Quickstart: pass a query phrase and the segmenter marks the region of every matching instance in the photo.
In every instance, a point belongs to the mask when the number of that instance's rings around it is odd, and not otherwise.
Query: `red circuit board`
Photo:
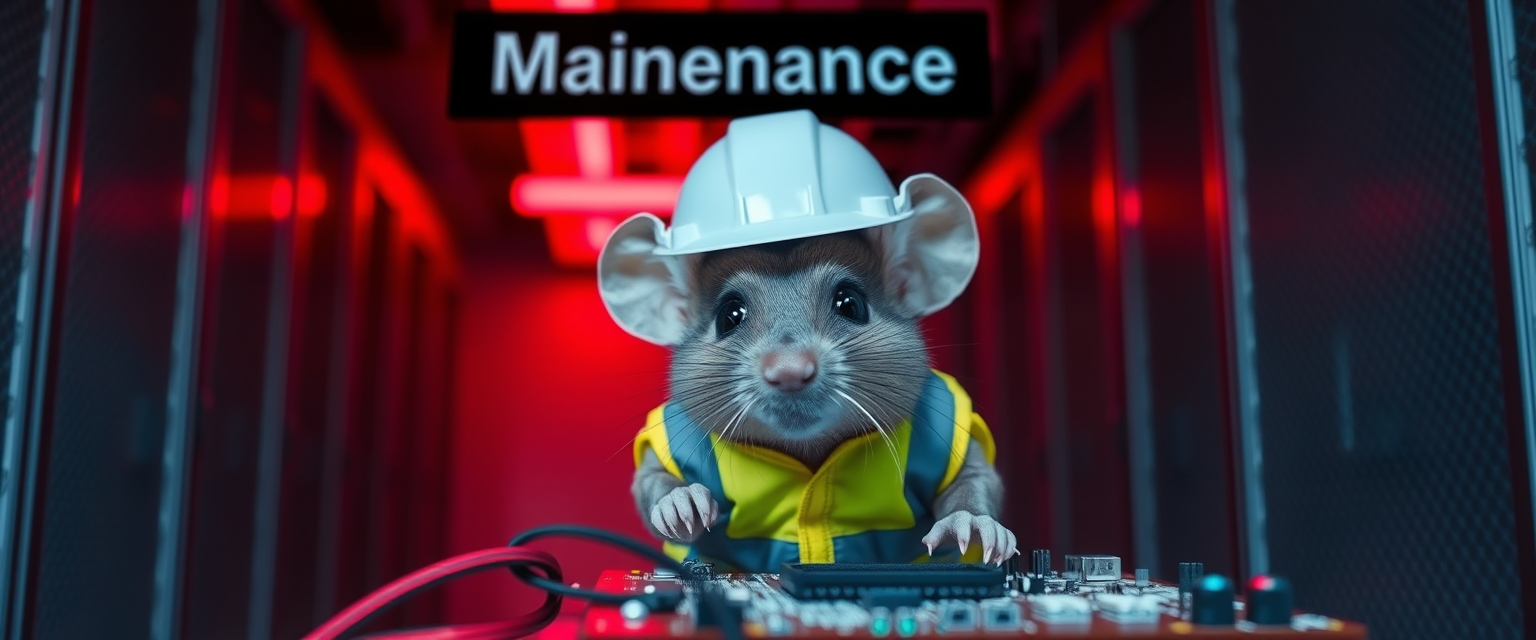
[[[1047,622],[1028,597],[1023,595],[993,603],[1014,601],[1021,619],[1016,629],[987,629],[982,623],[965,630],[949,629],[935,622],[931,611],[914,616],[915,624],[900,631],[885,625],[877,634],[869,624],[841,624],[837,611],[847,612],[843,620],[863,620],[853,604],[808,603],[799,608],[774,607],[770,600],[787,601],[787,596],[775,596],[772,592],[777,590],[777,576],[730,574],[722,579],[753,587],[753,607],[760,603],[774,609],[772,629],[759,615],[748,614],[743,633],[749,638],[886,638],[890,640],[943,637],[992,639],[1009,636],[1098,639],[1134,637],[1152,640],[1193,637],[1256,640],[1311,638],[1334,640],[1365,640],[1368,636],[1366,628],[1360,624],[1316,616],[1298,615],[1296,627],[1239,625],[1219,627],[1194,626],[1171,611],[1162,613],[1155,622],[1128,624],[1115,622],[1095,611],[1087,621],[1066,623]],[[579,636],[588,640],[620,640],[719,637],[717,630],[696,630],[693,619],[685,613],[663,613],[647,615],[638,620],[626,620],[616,605],[592,605],[582,617]],[[682,588],[676,580],[637,571],[606,571],[600,576],[596,589],[612,593],[642,593],[651,590],[678,590]]]

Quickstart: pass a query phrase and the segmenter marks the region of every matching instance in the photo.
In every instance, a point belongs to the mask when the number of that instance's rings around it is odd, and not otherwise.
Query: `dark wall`
[[[1491,213],[1503,210],[1485,191],[1485,167],[1474,47],[1486,46],[1465,2],[1239,2],[1235,15],[1241,110],[1241,151],[1246,167],[1246,197],[1262,460],[1263,517],[1271,568],[1295,582],[1299,604],[1370,621],[1374,637],[1522,637],[1518,542],[1515,531],[1505,402],[1501,365],[1500,318],[1494,252],[1505,250],[1490,236]],[[1463,606],[1446,607],[1436,567],[1478,567],[1479,597]]]
[[[435,237],[435,213],[396,165],[386,182],[364,170],[357,149],[383,133],[360,124],[367,107],[336,87],[349,71],[334,61],[307,64],[294,18],[264,0],[200,0],[176,3],[60,2],[52,8],[12,3],[0,10],[0,169],[0,338],[0,368],[7,422],[0,518],[8,560],[0,579],[15,597],[5,634],[17,638],[299,637],[367,591],[444,555],[447,431],[456,271],[450,245]],[[423,597],[385,623],[440,623],[442,600]],[[37,269],[24,271],[24,242]],[[390,452],[373,447],[387,430]],[[374,163],[396,162],[386,151]]]
[[[1201,104],[1202,56],[1199,5],[1185,2],[1160,2],[1127,31],[1115,87],[1121,108],[1130,114],[1120,121],[1126,185],[1138,210],[1123,213],[1130,289],[1139,297],[1139,309],[1125,314],[1128,331],[1137,333],[1145,351],[1128,364],[1145,385],[1144,417],[1149,447],[1147,476],[1153,483],[1146,510],[1156,561],[1145,563],[1158,576],[1177,576],[1178,562],[1202,562],[1207,571],[1234,575],[1238,557],[1229,522],[1233,520],[1231,446],[1224,404],[1225,353],[1219,253],[1225,247],[1210,241],[1214,230],[1207,216],[1205,170],[1208,160],[1202,150],[1202,116],[1209,117],[1210,107]]]
[[[293,62],[288,26],[271,8],[257,0],[231,3],[239,28],[230,35],[231,54],[226,66],[223,116],[229,121],[223,155],[215,161],[224,168],[217,180],[237,185],[211,218],[206,249],[198,419],[195,428],[187,544],[185,631],[188,637],[212,637],[248,626],[257,531],[255,502],[260,483],[261,435],[271,352],[267,339],[273,320],[270,308],[280,253],[278,223],[268,211],[271,202],[252,202],[245,185],[285,175],[293,150],[284,141],[291,137],[294,121],[283,114],[294,93]]]
[[[80,67],[72,131],[70,189],[62,208],[53,342],[49,347],[49,398],[44,415],[35,576],[29,636],[38,637],[147,637],[150,631],[161,524],[162,466],[173,360],[172,333],[178,301],[177,278],[187,200],[189,125],[195,108],[193,81],[198,2],[169,0],[150,6],[125,3],[96,3],[83,21],[81,47],[91,55]]]

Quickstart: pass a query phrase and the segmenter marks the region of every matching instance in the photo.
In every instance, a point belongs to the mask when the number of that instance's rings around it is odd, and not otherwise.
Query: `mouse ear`
[[[685,256],[658,256],[653,253],[665,232],[663,222],[653,214],[643,213],[631,217],[619,225],[609,237],[598,259],[598,285],[605,306],[615,321],[630,334],[658,345],[669,346],[678,344],[686,329],[688,290]]]
[[[963,196],[949,184],[932,174],[918,174],[907,179],[902,183],[898,197],[900,203],[911,207],[914,213],[910,218],[877,228],[879,240],[884,250],[886,279],[889,296],[914,316],[924,316],[944,308],[963,292],[975,272],[979,258],[980,243],[973,212]]]

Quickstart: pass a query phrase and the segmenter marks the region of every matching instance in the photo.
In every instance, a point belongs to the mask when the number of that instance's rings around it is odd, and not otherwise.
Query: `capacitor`
[[[1149,570],[1144,568],[1139,568],[1134,571],[1135,586],[1139,588],[1144,588],[1148,587],[1150,583],[1149,578]]]
[[[1250,580],[1246,610],[1246,616],[1249,622],[1258,625],[1290,625],[1293,607],[1293,591],[1288,581],[1283,578],[1259,574]]]
[[[1181,594],[1190,593],[1194,589],[1195,585],[1204,575],[1203,567],[1203,563],[1193,562],[1179,563],[1179,579],[1178,586]]]
[[[1050,550],[1038,549],[1031,552],[1031,573],[1037,576],[1044,577],[1049,577],[1051,573],[1051,565]]]
[[[1210,574],[1204,576],[1194,584],[1192,592],[1191,622],[1198,625],[1235,625],[1234,602],[1234,588],[1231,580],[1218,574]]]

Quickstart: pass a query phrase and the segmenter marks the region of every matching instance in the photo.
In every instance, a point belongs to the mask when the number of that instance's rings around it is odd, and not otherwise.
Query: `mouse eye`
[[[833,298],[833,309],[836,314],[860,324],[868,323],[869,319],[869,311],[867,302],[862,292],[856,288],[844,284],[836,289]]]
[[[746,308],[743,301],[738,297],[733,296],[722,301],[716,312],[716,322],[717,338],[724,338],[735,330],[745,320]]]

